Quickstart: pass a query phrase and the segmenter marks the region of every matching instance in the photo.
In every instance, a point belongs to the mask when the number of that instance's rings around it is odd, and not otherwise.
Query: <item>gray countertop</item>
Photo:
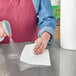
[[[21,52],[25,45],[30,44],[28,43],[24,43],[26,42],[21,43],[11,44],[0,44],[0,76],[76,76],[76,51],[68,50],[67,50],[60,48],[59,40],[54,40],[53,44],[49,47],[48,48],[50,52],[51,63],[52,65],[51,67],[39,66],[30,65],[19,61],[19,60],[21,53]],[[13,44],[13,48],[12,46]]]

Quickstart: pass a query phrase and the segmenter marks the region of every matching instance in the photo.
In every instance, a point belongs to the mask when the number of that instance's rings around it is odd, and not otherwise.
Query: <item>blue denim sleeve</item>
[[[54,17],[52,9],[50,0],[40,0],[40,3],[38,15],[39,22],[38,23],[39,30],[38,37],[40,37],[41,36],[43,32],[48,32],[51,36],[50,41],[49,39],[49,44],[51,44],[51,42],[52,42],[54,38],[54,34],[56,26],[56,18]]]

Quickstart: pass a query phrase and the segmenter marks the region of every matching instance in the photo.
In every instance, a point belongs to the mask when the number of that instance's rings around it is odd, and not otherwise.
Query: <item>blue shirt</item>
[[[40,37],[41,36],[43,32],[48,32],[51,36],[50,40],[49,41],[50,45],[52,41],[53,41],[55,29],[56,27],[56,18],[54,16],[51,5],[51,1],[49,0],[32,0],[34,5],[35,9],[38,19],[38,24],[39,30],[38,37]]]

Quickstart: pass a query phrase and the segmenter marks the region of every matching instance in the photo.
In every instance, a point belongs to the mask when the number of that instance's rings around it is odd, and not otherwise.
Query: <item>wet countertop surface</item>
[[[50,52],[51,63],[52,65],[51,67],[41,66],[36,66],[27,64],[19,61],[22,49],[23,49],[25,45],[29,44],[30,43],[22,42],[24,43],[19,43],[13,44],[15,43],[11,44],[0,44],[0,76],[76,76],[76,51],[68,50],[67,50],[60,48],[60,41],[58,40],[54,40],[53,44],[49,47],[48,48]]]

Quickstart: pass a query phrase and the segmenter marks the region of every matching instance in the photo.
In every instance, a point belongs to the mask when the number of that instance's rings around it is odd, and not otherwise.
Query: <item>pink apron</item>
[[[37,25],[38,21],[37,23],[37,18],[34,6],[33,5],[33,4],[32,0],[0,0],[0,21],[5,20],[9,21],[11,26],[12,32],[13,37],[12,35],[12,37],[15,43],[16,42],[20,42],[33,41],[38,38],[37,35],[39,30]],[[9,38],[7,37],[3,40],[5,41],[0,42],[1,43],[8,43],[9,42]]]

